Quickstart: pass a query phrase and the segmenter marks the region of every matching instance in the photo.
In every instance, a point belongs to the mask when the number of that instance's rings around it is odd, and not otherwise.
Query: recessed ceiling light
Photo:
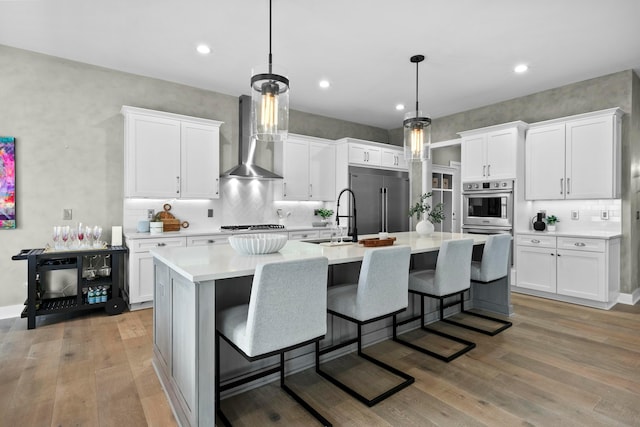
[[[528,69],[528,65],[524,64],[518,64],[514,69],[515,72],[518,73],[523,73],[527,71]]]
[[[202,44],[201,44],[196,47],[197,51],[201,54],[206,55],[211,53],[211,49],[209,46]]]
[[[395,107],[396,110],[401,111],[405,109],[405,108],[404,104],[397,104]]]
[[[321,80],[319,83],[319,87],[325,89],[330,87],[330,82],[327,80]]]

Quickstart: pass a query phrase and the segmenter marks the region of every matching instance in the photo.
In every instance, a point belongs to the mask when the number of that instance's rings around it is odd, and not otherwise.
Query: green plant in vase
[[[408,215],[412,218],[415,214],[419,222],[416,225],[416,231],[421,235],[430,235],[434,230],[433,224],[441,223],[445,218],[443,211],[443,203],[437,203],[436,205],[432,206],[429,202],[432,196],[431,192],[420,195],[419,201],[409,209]]]
[[[556,223],[561,221],[554,215],[550,215],[545,217],[545,222],[547,223],[548,227],[548,231],[555,231],[556,229]]]
[[[321,208],[317,209],[315,213],[322,218],[322,222],[327,223],[329,218],[334,214],[334,210]]]

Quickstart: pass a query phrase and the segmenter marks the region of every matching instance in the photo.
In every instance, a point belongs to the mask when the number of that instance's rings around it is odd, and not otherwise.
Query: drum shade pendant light
[[[404,144],[405,158],[409,161],[424,161],[429,157],[430,131],[431,119],[423,116],[419,109],[418,96],[418,70],[419,64],[426,58],[422,55],[415,55],[410,58],[410,62],[416,64],[416,107],[415,112],[409,112],[405,115],[405,119],[403,123],[404,131]]]
[[[251,80],[252,105],[251,112],[251,138],[262,142],[282,141],[286,139],[288,131],[289,105],[289,80],[282,75],[273,73],[271,45],[272,0],[269,0],[269,46],[268,67],[255,68]]]

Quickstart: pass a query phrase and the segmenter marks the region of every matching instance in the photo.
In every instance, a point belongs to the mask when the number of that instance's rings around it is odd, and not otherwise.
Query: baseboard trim
[[[640,288],[636,288],[631,294],[625,293],[620,293],[617,300],[618,303],[629,305],[635,305],[639,300],[640,302]]]
[[[0,319],[5,319],[17,317],[20,317],[21,314],[23,309],[24,309],[24,305],[20,305],[2,306],[0,308]]]

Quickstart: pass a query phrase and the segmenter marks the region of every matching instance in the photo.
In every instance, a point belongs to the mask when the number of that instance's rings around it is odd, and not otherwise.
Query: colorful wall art
[[[12,137],[0,137],[0,229],[16,229],[15,189],[15,139]]]

